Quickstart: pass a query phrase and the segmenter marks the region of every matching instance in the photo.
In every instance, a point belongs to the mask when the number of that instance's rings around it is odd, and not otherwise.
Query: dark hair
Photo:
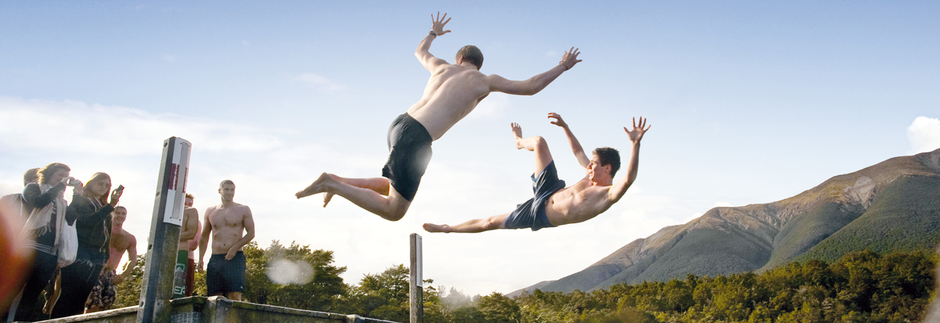
[[[482,67],[484,59],[483,55],[480,49],[473,45],[467,45],[459,49],[456,56],[463,57],[464,62],[469,62],[476,66],[478,70]]]
[[[608,147],[602,147],[594,149],[593,154],[597,156],[602,166],[610,165],[611,167],[610,175],[612,179],[620,167],[620,157],[619,153],[616,149]]]
[[[38,171],[39,175],[39,184],[51,184],[49,183],[45,183],[52,175],[60,169],[63,169],[70,172],[70,168],[66,165],[61,163],[51,163]]]
[[[114,207],[114,211],[115,211],[119,209],[124,209],[126,213],[127,210],[126,207],[122,206],[118,205],[120,206],[116,206]]]
[[[27,170],[24,175],[24,186],[32,182],[38,182],[39,180],[39,174],[40,168],[33,168],[28,170]]]

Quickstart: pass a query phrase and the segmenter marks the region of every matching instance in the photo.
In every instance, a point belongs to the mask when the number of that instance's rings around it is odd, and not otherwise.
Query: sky
[[[125,228],[139,239],[138,252],[146,253],[163,141],[174,135],[192,142],[188,188],[200,213],[219,202],[218,183],[227,178],[237,183],[235,201],[250,206],[257,228],[255,242],[266,248],[274,240],[334,251],[335,266],[345,266],[344,282],[357,285],[364,275],[409,262],[409,233],[423,236],[424,278],[469,295],[509,292],[580,271],[626,244],[671,225],[685,224],[713,207],[767,203],[791,197],[837,175],[853,172],[887,159],[940,149],[940,3],[929,1],[789,1],[785,2],[619,1],[480,1],[472,4],[407,1],[199,1],[0,1],[0,195],[22,191],[22,172],[57,161],[71,166],[71,175],[84,182],[101,170],[126,187],[121,203],[129,212]],[[413,204],[404,219],[390,223],[337,197],[324,209],[320,195],[298,200],[293,195],[325,171],[348,177],[379,177],[387,157],[386,134],[390,122],[419,99],[429,76],[412,54],[438,11],[451,17],[447,33],[434,40],[430,52],[450,62],[462,45],[476,44],[486,56],[481,72],[520,81],[555,67],[566,49],[578,47],[582,61],[535,96],[491,95],[433,145],[433,157]],[[585,148],[616,147],[627,160],[631,144],[622,129],[635,117],[646,117],[651,127],[641,143],[639,177],[621,201],[591,221],[538,231],[508,230],[462,235],[423,232],[421,223],[453,223],[505,213],[531,197],[532,153],[515,149],[509,125],[518,121],[525,136],[542,135],[548,142],[561,178],[572,183],[584,176],[559,128],[549,123],[548,112],[560,113]]]

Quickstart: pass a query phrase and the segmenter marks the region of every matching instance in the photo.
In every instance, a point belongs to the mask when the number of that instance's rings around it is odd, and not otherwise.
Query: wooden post
[[[423,288],[422,265],[422,240],[420,235],[413,233],[410,236],[410,296],[409,300],[410,306],[410,323],[423,323]]]
[[[184,195],[188,174],[191,143],[181,138],[172,137],[164,141],[164,148],[159,175],[150,234],[148,241],[145,270],[142,282],[140,300],[136,323],[162,322],[171,322],[171,313],[169,303],[172,293],[179,235],[182,219]]]

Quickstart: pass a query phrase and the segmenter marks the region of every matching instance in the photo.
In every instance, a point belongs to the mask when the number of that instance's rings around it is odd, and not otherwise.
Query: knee
[[[387,220],[395,222],[403,218],[408,209],[407,206],[401,207],[403,206],[395,206],[386,214],[383,217]]]
[[[536,136],[534,137],[535,143],[535,147],[540,150],[548,147],[547,141],[541,136]]]
[[[499,229],[502,222],[497,219],[493,218],[489,218],[485,220],[484,227],[485,230],[492,230]]]

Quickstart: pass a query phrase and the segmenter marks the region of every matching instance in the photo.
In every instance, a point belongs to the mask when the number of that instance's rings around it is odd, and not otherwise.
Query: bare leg
[[[516,123],[511,124],[513,134],[515,138],[517,149],[524,149],[535,152],[535,171],[532,173],[536,175],[543,171],[547,165],[553,161],[553,158],[546,142],[541,136],[536,136],[525,138],[522,137],[522,130],[520,125]]]
[[[227,298],[234,301],[241,301],[242,299],[242,293],[240,292],[230,292],[227,294]]]
[[[352,186],[373,190],[381,195],[385,196],[389,196],[390,184],[388,179],[383,177],[371,178],[345,178],[335,175],[331,175],[335,180]],[[335,193],[327,192],[324,196],[324,207],[326,207]]]
[[[445,224],[437,225],[439,224],[424,223],[423,228],[429,232],[443,232],[448,233],[452,232],[463,233],[476,233],[498,229],[505,229],[505,222],[510,213],[493,216],[485,219],[473,219],[457,225],[451,226]]]
[[[368,211],[378,215],[387,220],[394,221],[400,220],[410,206],[411,202],[402,197],[393,187],[388,186],[388,197],[383,196],[379,191],[367,188],[351,185],[340,179],[334,175],[323,173],[320,177],[309,186],[295,195],[299,198],[319,193],[326,193],[331,196],[333,194],[340,195],[360,207]],[[329,198],[324,200],[329,203]],[[351,180],[355,182],[359,180]]]

